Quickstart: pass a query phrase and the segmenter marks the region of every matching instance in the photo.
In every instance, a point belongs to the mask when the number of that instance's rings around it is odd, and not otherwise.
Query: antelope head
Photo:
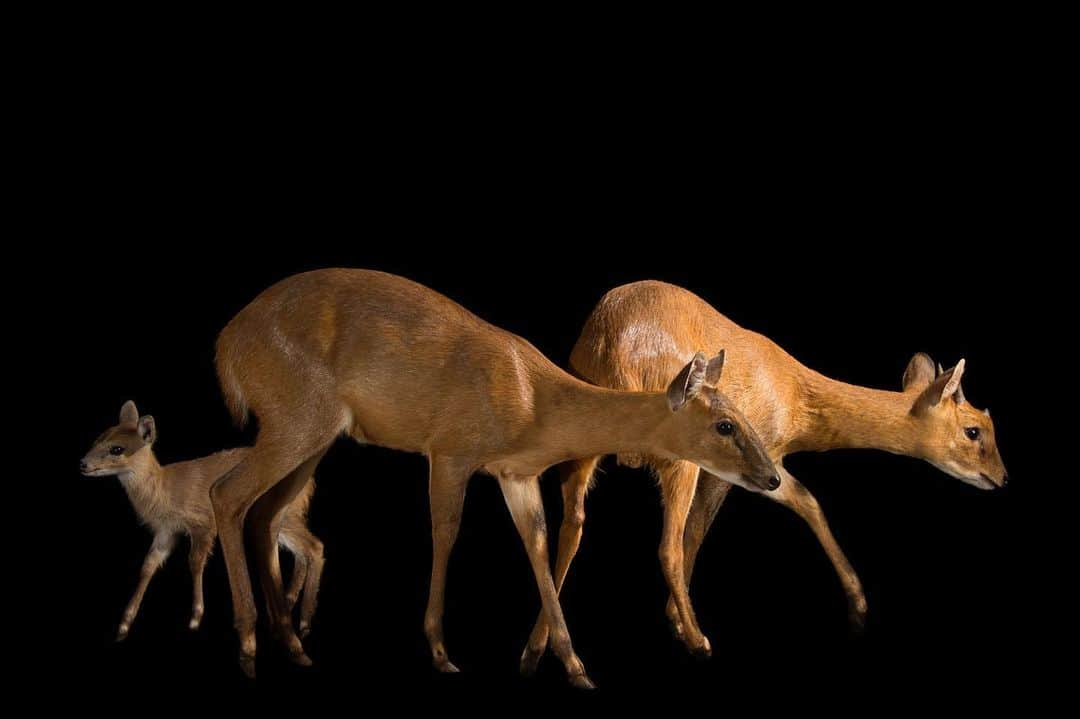
[[[916,424],[921,457],[953,477],[984,490],[998,489],[1007,483],[1007,474],[997,446],[993,423],[988,410],[979,410],[966,401],[961,385],[961,379],[965,370],[965,360],[961,359],[954,368],[943,370],[924,353],[918,353],[910,361],[903,377],[903,392],[910,394],[912,403],[910,413]]]

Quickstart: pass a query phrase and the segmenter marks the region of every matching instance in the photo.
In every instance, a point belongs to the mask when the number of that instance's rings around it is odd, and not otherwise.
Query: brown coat
[[[192,630],[199,628],[204,611],[202,574],[218,533],[210,499],[210,486],[248,455],[249,448],[228,449],[199,459],[163,465],[159,464],[152,448],[157,436],[155,419],[149,415],[140,417],[134,403],[129,401],[121,408],[119,424],[107,430],[99,437],[80,463],[83,474],[92,477],[118,476],[140,520],[155,536],[143,565],[139,583],[125,610],[118,632],[118,641],[125,638],[139,610],[143,596],[153,576],[171,553],[178,535],[188,535],[191,540],[189,563],[194,585],[192,615],[189,625]],[[302,589],[304,593],[300,630],[307,634],[315,608],[318,586],[324,564],[322,542],[307,529],[307,514],[315,482],[309,477],[301,492],[285,509],[275,527],[278,543],[295,556],[295,568],[288,594],[290,607],[297,602]]]
[[[831,533],[820,507],[809,491],[782,467],[783,458],[792,452],[851,447],[872,448],[922,458],[955,477],[981,489],[993,489],[1006,483],[1006,474],[997,447],[990,415],[966,403],[960,383],[965,361],[944,372],[923,353],[913,356],[903,376],[901,391],[876,390],[832,380],[802,365],[770,339],[735,324],[694,294],[676,286],[653,280],[620,286],[606,293],[588,318],[571,355],[571,368],[598,386],[643,391],[662,387],[689,354],[700,348],[710,351],[724,350],[727,359],[719,387],[754,426],[782,475],[780,490],[764,495],[794,510],[807,521],[835,566],[849,598],[852,621],[861,626],[867,608],[860,582]],[[685,531],[685,580],[689,581],[698,549],[731,485],[703,467]],[[584,518],[584,498],[596,460],[581,460],[566,470],[573,486],[564,490],[565,512],[557,565],[565,571],[575,553]],[[667,497],[672,487],[698,477],[698,467],[654,455],[645,461],[656,470]],[[667,611],[675,629],[693,651],[702,646],[698,628],[687,624],[679,596],[673,592]],[[543,652],[543,633],[534,631],[526,654]]]
[[[553,646],[575,685],[591,685],[571,645],[548,565],[543,511],[536,479],[545,468],[573,458],[613,452],[645,453],[677,460],[687,458],[733,480],[764,489],[777,482],[773,466],[751,427],[714,386],[724,360],[693,355],[663,391],[625,392],[596,387],[564,373],[525,340],[489,324],[438,293],[401,277],[366,270],[328,269],[289,277],[261,293],[222,330],[217,346],[218,373],[228,405],[238,420],[254,412],[261,428],[251,455],[214,485],[211,493],[231,582],[244,670],[254,673],[254,609],[240,527],[245,515],[252,528],[271,621],[297,661],[308,662],[274,588],[279,583],[270,538],[270,518],[298,491],[300,475],[312,469],[337,435],[429,457],[434,550],[431,591],[424,623],[436,668],[454,672],[442,640],[442,610],[447,558],[457,533],[466,482],[475,471],[497,477],[534,569],[547,621],[553,626]]]

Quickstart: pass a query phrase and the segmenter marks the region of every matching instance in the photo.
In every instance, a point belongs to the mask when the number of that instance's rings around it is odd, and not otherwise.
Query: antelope
[[[782,466],[788,453],[846,448],[873,448],[924,459],[953,477],[986,491],[1005,486],[1008,477],[998,450],[989,411],[979,411],[966,402],[960,383],[965,369],[964,359],[945,372],[924,353],[915,354],[906,367],[899,393],[855,386],[828,378],[804,366],[768,338],[738,326],[691,292],[660,281],[642,281],[618,287],[605,294],[587,320],[570,357],[571,370],[599,386],[635,391],[654,390],[675,373],[694,348],[724,347],[729,361],[720,388],[758,431],[783,481],[778,491],[765,495],[799,514],[808,524],[831,561],[847,595],[852,625],[861,630],[868,610],[861,583],[832,534],[816,498]],[[687,521],[683,552],[685,582],[690,582],[698,550],[732,485],[707,468],[687,461],[672,462],[666,457],[644,456],[623,464],[651,466],[657,474],[666,499],[672,486],[697,487]],[[599,456],[580,459],[561,469],[568,481],[563,489],[564,511],[557,557],[557,591],[578,548],[585,518],[584,502]],[[672,591],[666,609],[674,634],[693,651],[701,651],[700,627],[682,605],[682,587]],[[527,675],[533,673],[547,643],[547,620],[540,616],[523,653],[521,671]]]
[[[123,614],[116,639],[121,641],[125,639],[135,619],[150,581],[172,552],[178,536],[184,533],[190,537],[189,566],[193,581],[193,600],[189,628],[194,631],[199,628],[204,613],[203,572],[216,538],[216,527],[209,494],[212,483],[244,459],[249,450],[245,448],[229,449],[196,460],[160,465],[152,448],[157,436],[156,423],[151,415],[140,416],[134,402],[126,401],[121,409],[118,424],[102,433],[79,464],[82,474],[88,477],[118,477],[140,519],[153,533],[153,541],[142,565],[139,582]],[[288,506],[275,527],[277,542],[295,556],[295,566],[287,596],[290,611],[303,591],[300,626],[301,635],[307,635],[314,614],[319,583],[324,564],[323,543],[306,527],[306,518],[315,482],[308,474],[295,500]]]
[[[780,481],[753,429],[716,388],[724,358],[694,354],[662,392],[624,392],[593,386],[562,371],[524,339],[487,323],[441,294],[404,278],[366,269],[324,269],[292,276],[267,289],[236,315],[220,333],[216,348],[217,372],[228,407],[239,424],[254,413],[260,427],[253,449],[210,489],[230,580],[242,670],[255,676],[255,611],[242,538],[245,521],[253,542],[270,623],[297,663],[310,664],[285,608],[271,526],[337,437],[345,434],[357,441],[425,455],[428,459],[433,556],[424,630],[437,671],[458,672],[447,653],[443,633],[443,611],[448,558],[458,533],[467,482],[475,472],[495,476],[530,560],[554,650],[574,687],[594,687],[572,645],[548,565],[546,525],[537,478],[546,468],[571,459],[613,452],[642,452],[669,460],[686,459],[751,490],[774,490]]]

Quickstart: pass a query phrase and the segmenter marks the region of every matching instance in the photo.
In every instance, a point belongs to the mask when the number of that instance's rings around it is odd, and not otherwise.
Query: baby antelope
[[[119,423],[102,434],[81,461],[79,470],[87,477],[115,476],[119,478],[141,522],[153,532],[154,538],[142,566],[139,582],[124,612],[117,635],[117,642],[126,637],[137,614],[145,592],[153,576],[169,557],[180,533],[190,536],[189,566],[193,581],[193,601],[189,629],[198,630],[204,611],[202,573],[218,534],[209,494],[212,484],[241,461],[249,453],[247,448],[229,449],[198,459],[161,466],[151,448],[157,436],[154,418],[148,415],[140,417],[134,403],[128,400],[121,409]],[[299,629],[302,636],[309,632],[321,574],[324,566],[323,544],[305,525],[314,483],[309,475],[302,490],[279,516],[275,530],[278,544],[291,552],[296,561],[287,598],[291,610],[304,590]]]

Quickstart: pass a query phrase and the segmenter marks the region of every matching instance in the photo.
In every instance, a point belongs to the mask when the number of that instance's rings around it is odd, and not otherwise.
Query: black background
[[[39,216],[37,237],[71,240],[40,280],[64,363],[50,377],[68,400],[48,446],[64,545],[53,617],[65,658],[40,665],[98,699],[122,687],[162,697],[228,696],[248,700],[391,698],[404,705],[425,701],[476,708],[507,693],[517,707],[550,697],[566,706],[611,699],[696,698],[866,707],[1021,696],[1055,620],[1040,605],[1041,553],[1031,553],[1033,525],[1026,509],[1044,481],[1030,437],[1033,356],[1050,258],[1034,248],[1052,192],[1034,188],[1040,141],[1027,84],[1006,62],[971,73],[962,65],[833,57],[819,65],[791,64],[762,81],[750,71],[717,77],[655,71],[599,72],[552,87],[541,70],[469,72],[421,62],[399,74],[367,69],[359,77],[279,66],[260,74],[191,66],[182,58],[129,64],[105,83],[77,63],[61,73],[56,112],[39,117],[48,143],[29,177],[58,200]],[[474,477],[450,570],[446,617],[447,646],[462,675],[440,677],[430,667],[422,623],[431,561],[424,458],[340,441],[320,467],[310,526],[326,543],[327,562],[313,634],[305,643],[315,668],[294,668],[260,631],[259,680],[250,684],[239,673],[223,562],[216,552],[206,572],[206,619],[198,634],[186,631],[191,592],[182,545],[153,583],[128,640],[111,641],[151,537],[137,522],[117,481],[80,478],[76,462],[129,398],[157,419],[161,462],[192,458],[252,439],[231,427],[214,378],[211,349],[218,330],[263,288],[294,272],[325,266],[367,267],[408,275],[521,336],[562,365],[590,308],[606,290],[624,282],[655,277],[690,288],[741,325],[767,334],[808,366],[848,382],[896,389],[910,355],[924,350],[947,366],[966,356],[965,393],[976,406],[991,406],[1011,483],[1004,492],[982,493],[916,460],[860,450],[794,457],[786,465],[817,496],[866,589],[871,614],[863,636],[849,635],[840,583],[810,532],[792,512],[734,490],[703,548],[691,593],[714,657],[697,663],[669,636],[663,609],[667,593],[656,556],[662,512],[651,478],[608,462],[590,499],[584,540],[562,599],[575,646],[600,690],[590,698],[567,690],[560,665],[549,654],[535,679],[519,679],[516,662],[540,606],[528,563],[493,480]],[[552,535],[560,517],[557,485],[543,482]]]

